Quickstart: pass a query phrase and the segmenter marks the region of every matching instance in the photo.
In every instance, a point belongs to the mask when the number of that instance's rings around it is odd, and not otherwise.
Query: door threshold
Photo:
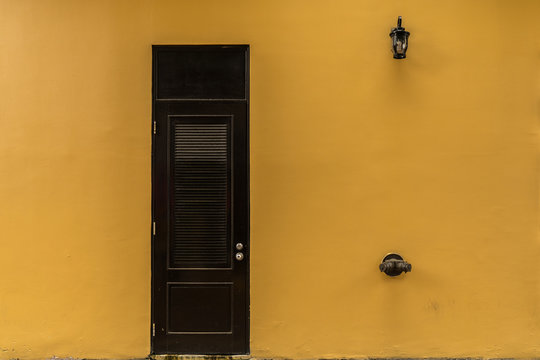
[[[153,360],[246,360],[251,359],[251,355],[196,355],[174,354],[153,354],[148,357]]]

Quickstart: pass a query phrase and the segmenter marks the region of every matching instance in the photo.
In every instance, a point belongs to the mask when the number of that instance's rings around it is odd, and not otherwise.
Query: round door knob
[[[242,243],[237,243],[236,246],[235,246],[238,251],[241,251],[244,247]]]
[[[240,252],[237,252],[235,255],[236,260],[238,261],[242,261],[244,258],[244,254]]]

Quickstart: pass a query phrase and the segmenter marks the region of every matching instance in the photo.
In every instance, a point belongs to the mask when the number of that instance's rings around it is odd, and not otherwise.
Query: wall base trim
[[[382,357],[378,358],[374,357],[361,357],[325,358],[311,358],[299,359],[276,357],[253,357],[249,355],[191,355],[169,354],[158,355],[154,354],[149,356],[148,359],[155,360],[540,360],[540,357],[526,358],[496,358],[474,357],[416,357],[412,358],[406,357]]]

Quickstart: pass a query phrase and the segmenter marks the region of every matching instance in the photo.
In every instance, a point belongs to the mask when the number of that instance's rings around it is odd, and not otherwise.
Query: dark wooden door
[[[153,46],[153,166],[152,183],[153,197],[152,314],[152,352],[158,354],[245,354],[249,352],[249,185],[248,101],[248,46]]]

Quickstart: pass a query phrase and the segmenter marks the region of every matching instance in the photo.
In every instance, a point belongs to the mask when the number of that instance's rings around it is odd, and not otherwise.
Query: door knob
[[[389,276],[397,276],[404,272],[410,272],[412,269],[412,265],[403,260],[402,256],[394,253],[389,253],[391,254],[386,255],[379,266],[380,271],[384,273]]]
[[[237,252],[235,255],[236,260],[238,261],[242,261],[244,258],[244,254],[241,252]]]

